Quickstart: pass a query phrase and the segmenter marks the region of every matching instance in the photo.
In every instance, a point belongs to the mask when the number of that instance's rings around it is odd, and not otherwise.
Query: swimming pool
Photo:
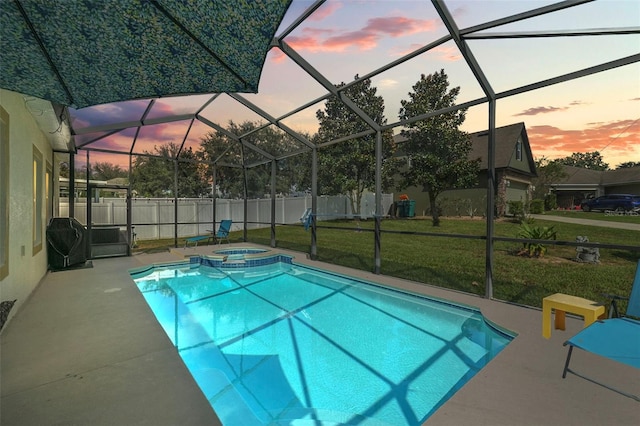
[[[476,309],[384,288],[374,284],[287,262],[278,261],[272,264],[228,268],[204,266],[200,261],[131,271],[134,280],[196,381],[225,425],[304,424],[417,425],[422,423],[510,342],[514,335],[489,324]]]

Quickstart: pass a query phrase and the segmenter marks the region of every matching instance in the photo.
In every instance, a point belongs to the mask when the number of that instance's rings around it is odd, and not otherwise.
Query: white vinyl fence
[[[174,216],[175,212],[173,199],[138,199],[132,199],[132,221],[138,240],[174,238]],[[178,199],[178,237],[183,237],[204,234],[213,229],[213,199]],[[122,198],[102,198],[92,202],[92,224],[98,226],[114,225],[124,230],[126,226],[126,200]],[[292,224],[299,223],[301,217],[307,208],[311,208],[311,197],[298,197],[276,198],[275,224]],[[348,198],[344,196],[322,196],[317,198],[317,220],[322,221],[353,217]],[[216,222],[230,218],[233,222],[232,231],[242,230],[244,219],[244,200],[215,199]],[[247,199],[247,229],[268,227],[271,221],[271,199]],[[375,213],[375,195],[371,193],[363,195],[361,206],[361,218],[372,218]],[[86,202],[75,202],[75,218],[85,226],[87,222]],[[385,215],[393,202],[393,194],[382,194],[382,210]],[[68,217],[69,208],[67,200],[62,199],[59,206],[59,216]]]

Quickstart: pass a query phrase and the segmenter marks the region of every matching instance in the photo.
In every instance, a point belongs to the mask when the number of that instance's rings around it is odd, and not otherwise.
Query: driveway
[[[590,226],[596,226],[629,230],[640,231],[640,216],[638,216],[638,223],[627,223],[607,221],[588,218],[578,218],[549,215],[532,214],[531,217],[535,219],[561,222],[579,224]],[[592,213],[585,213],[585,215],[592,215]]]

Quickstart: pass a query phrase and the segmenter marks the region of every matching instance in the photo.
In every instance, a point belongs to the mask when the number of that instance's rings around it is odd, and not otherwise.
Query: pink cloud
[[[332,15],[343,6],[342,3],[336,2],[327,2],[315,11],[308,19],[308,21],[321,21]]]
[[[448,62],[452,62],[461,60],[462,56],[457,48],[455,47],[438,46],[430,50],[427,54],[435,56],[437,60]],[[413,52],[418,49],[424,46],[420,44],[415,43],[410,45],[405,49],[400,50],[396,49],[391,52],[391,56],[397,57],[401,57]]]
[[[301,35],[287,37],[286,41],[297,50],[305,50],[313,52],[344,52],[350,48],[355,47],[361,50],[369,50],[377,46],[382,36],[400,37],[421,32],[433,31],[437,25],[436,20],[419,20],[398,16],[369,19],[363,28],[353,31],[344,31],[333,29],[303,28]]]
[[[397,37],[429,31],[435,30],[437,26],[436,20],[419,20],[398,16],[393,17],[373,18],[367,21],[367,24],[362,31],[369,31],[376,34],[380,33],[387,34],[393,37]]]
[[[323,42],[323,46],[326,50],[336,52],[342,52],[351,47],[356,46],[361,50],[370,50],[376,47],[380,37],[377,33],[364,30],[360,31],[357,31],[345,33],[340,35],[328,38]]]
[[[286,55],[278,48],[273,48],[269,51],[267,59],[270,63],[281,63],[285,61],[286,57]]]
[[[450,62],[458,61],[462,59],[462,56],[457,47],[452,47],[438,46],[429,52],[437,56],[440,60]]]
[[[540,114],[548,113],[566,110],[569,109],[566,107],[541,106],[530,108],[519,113],[513,116],[532,116]]]

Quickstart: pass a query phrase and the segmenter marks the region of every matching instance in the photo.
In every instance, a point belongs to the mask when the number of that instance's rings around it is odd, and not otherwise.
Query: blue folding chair
[[[215,240],[217,240],[219,244],[220,244],[223,239],[227,239],[227,243],[230,243],[229,239],[230,229],[231,231],[232,220],[222,220],[220,223],[218,230],[215,235]]]
[[[588,352],[640,369],[640,321],[629,318],[613,318],[595,322],[575,335],[563,344],[569,348],[562,377],[566,377],[567,373],[571,373],[582,378],[640,402],[640,397],[599,382],[569,368],[573,348],[576,347]]]
[[[603,295],[611,300],[609,312],[609,318],[617,318],[623,316],[631,316],[640,318],[640,259],[637,266],[636,272],[630,295],[627,297],[617,295],[607,294]],[[625,314],[622,316],[619,310],[618,302],[622,300],[629,300]]]
[[[307,231],[311,225],[313,216],[311,208],[307,208],[300,219],[304,227],[305,231]]]
[[[627,316],[640,317],[640,261],[639,259],[631,292],[629,298],[615,295],[604,295],[611,299],[611,304],[609,312],[609,319],[597,321],[581,331],[563,344],[569,348],[562,377],[565,378],[567,373],[571,373],[599,385],[640,402],[640,397],[622,391],[587,377],[569,368],[572,352],[575,347],[624,364],[640,369],[640,320],[632,319]],[[619,300],[629,300],[624,317],[621,317],[618,305]]]

